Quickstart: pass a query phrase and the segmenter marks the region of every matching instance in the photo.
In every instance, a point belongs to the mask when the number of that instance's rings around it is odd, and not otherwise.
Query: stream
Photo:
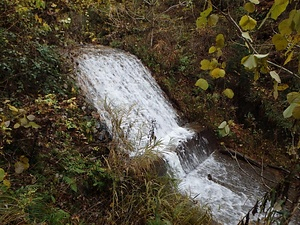
[[[144,146],[155,136],[156,140],[160,140],[164,144],[158,150],[163,156],[173,175],[180,181],[179,186],[180,191],[188,194],[197,202],[210,208],[215,220],[225,225],[234,225],[253,207],[257,199],[263,196],[266,189],[260,178],[260,169],[242,161],[238,161],[232,157],[222,154],[212,147],[209,139],[204,136],[198,135],[193,129],[180,125],[180,119],[175,110],[169,102],[147,68],[134,56],[122,51],[102,46],[92,47],[87,46],[77,50],[74,59],[76,63],[78,84],[90,102],[91,100],[110,128],[110,116],[105,105],[118,112],[122,119],[121,126],[129,140],[133,142],[135,147],[131,155],[140,154]],[[263,174],[271,179],[275,175],[267,171]],[[187,147],[186,142],[192,142],[192,146]]]

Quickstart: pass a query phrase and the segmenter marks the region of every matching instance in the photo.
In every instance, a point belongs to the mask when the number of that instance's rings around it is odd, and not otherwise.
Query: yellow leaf
[[[278,84],[275,80],[273,87],[273,96],[275,100],[278,98]]]
[[[45,22],[44,21],[43,26],[44,30],[47,31],[51,31],[51,27]]]
[[[228,88],[224,90],[223,93],[225,96],[231,99],[234,97],[234,92],[232,91],[233,90]]]
[[[260,74],[259,71],[255,70],[254,75],[254,81],[256,81],[260,78]]]
[[[7,120],[9,121],[5,121],[4,123],[4,127],[7,128],[10,126],[11,121]],[[1,118],[0,120],[1,122]]]
[[[1,167],[0,170],[0,182],[3,181],[3,180],[5,176],[5,172]]]
[[[215,46],[211,46],[209,49],[209,52],[210,54],[213,53],[217,50]]]
[[[32,121],[28,123],[29,127],[31,126],[32,128],[36,129],[41,128],[41,126]]]
[[[216,37],[216,47],[219,48],[223,48],[224,46],[225,38],[224,40],[224,35],[222,34],[218,34]]]
[[[288,118],[291,117],[294,109],[298,104],[296,103],[291,103],[293,104],[289,104],[291,105],[289,106],[284,110],[283,114],[284,118]]]
[[[275,71],[270,71],[270,74],[273,79],[278,83],[281,83],[281,80],[279,74]]]
[[[23,126],[24,126],[28,124],[28,121],[26,117],[24,117],[19,120],[19,121],[22,127]]]
[[[253,13],[255,10],[255,6],[252,2],[248,2],[244,5],[244,9],[249,13]]]
[[[299,35],[300,31],[300,11],[299,9],[297,10],[293,10],[291,11],[295,11],[293,16],[292,19],[293,17],[294,29]]]
[[[259,59],[267,58],[266,57],[270,54],[268,53],[266,54],[254,54],[255,57]]]
[[[243,30],[252,30],[256,27],[257,21],[251,17],[247,15],[245,15],[240,19],[239,24]]]
[[[209,6],[206,10],[200,13],[200,17],[197,18],[196,23],[197,28],[202,28],[206,26],[207,24],[207,18],[211,12],[212,10],[212,6]]]
[[[217,56],[218,58],[222,56],[223,54],[222,50],[219,48],[217,50]]]
[[[35,118],[35,116],[31,114],[27,116],[27,119],[31,121],[33,121]]]
[[[201,66],[201,69],[204,70],[209,70],[210,66],[210,62],[211,63],[209,60],[205,59],[200,62]]]
[[[211,70],[215,69],[218,65],[218,61],[214,58],[213,58],[210,63],[209,68]]]
[[[212,11],[212,6],[210,5],[206,10],[200,13],[200,16],[203,17],[208,17],[209,15]]]
[[[285,61],[284,64],[285,65],[292,60],[294,51],[291,51]]]
[[[42,23],[42,18],[41,18],[36,14],[35,13],[35,18],[36,22],[41,23]]]
[[[222,62],[221,67],[223,69],[227,68],[226,67],[226,62]]]
[[[12,112],[18,113],[19,111],[17,108],[9,104],[7,104],[9,108]]]
[[[242,32],[242,37],[243,37],[248,40],[252,42],[253,42],[253,41],[250,35],[249,36],[249,32]]]
[[[296,119],[300,119],[300,107],[298,104],[294,109],[292,113],[292,116]]]
[[[15,129],[19,128],[21,126],[20,123],[16,123],[13,127]]]
[[[7,186],[5,187],[10,188],[11,186],[11,184],[9,180],[5,179],[3,181],[4,186]]]
[[[207,90],[209,86],[207,81],[205,79],[201,78],[199,79],[198,80],[195,85],[199,87],[204,90]]]
[[[212,14],[208,17],[207,24],[212,27],[216,26],[217,22],[218,22],[219,16],[216,14]]]
[[[252,3],[255,4],[259,4],[260,3],[259,0],[248,0]]]
[[[226,120],[225,122],[224,120],[218,127],[218,129],[224,129],[227,124]]]
[[[25,170],[24,165],[22,162],[18,161],[19,162],[16,162],[14,166],[15,168],[15,173],[20,174]]]
[[[271,16],[272,19],[277,20],[278,16],[279,16],[284,12],[286,8],[289,3],[289,0],[275,0],[275,1],[270,10]]]
[[[280,34],[275,34],[272,38],[272,42],[275,46],[276,50],[279,51],[283,50],[288,46],[288,42],[284,36]]]
[[[203,17],[198,17],[196,21],[196,24],[197,28],[202,28],[206,26],[207,24],[207,18]]]
[[[225,70],[218,68],[214,68],[216,69],[213,69],[210,73],[211,76],[216,79],[222,77],[224,77],[226,73]]]
[[[277,87],[278,91],[282,91],[286,90],[289,86],[288,84],[282,84],[277,86],[279,87],[278,88]]]
[[[282,20],[279,24],[278,27],[280,34],[285,35],[290,35],[292,33],[291,24],[292,21],[289,19],[284,19],[286,20]]]
[[[20,161],[25,164],[29,162],[29,159],[23,155],[21,156],[20,157]]]
[[[300,103],[300,93],[298,92],[291,92],[287,94],[287,100],[290,104],[295,103]]]
[[[250,70],[257,67],[257,64],[256,59],[254,55],[250,55],[243,57],[241,61],[242,66],[243,65]]]

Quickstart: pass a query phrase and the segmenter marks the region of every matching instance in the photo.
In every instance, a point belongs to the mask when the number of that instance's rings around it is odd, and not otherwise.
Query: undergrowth
[[[5,128],[6,136],[1,133],[2,141],[0,166],[5,172],[3,179],[10,183],[1,183],[0,196],[0,224],[120,224],[207,224],[211,219],[209,211],[191,202],[188,196],[181,195],[176,189],[176,182],[166,174],[158,171],[158,168],[163,167],[164,161],[154,153],[149,145],[144,154],[132,158],[128,156],[128,150],[123,147],[131,145],[124,140],[122,146],[119,139],[98,140],[98,134],[102,131],[96,129],[101,122],[97,113],[74,92],[73,97],[66,99],[58,95],[51,94],[39,97],[25,107],[13,107],[14,101],[1,106],[3,110],[1,116],[26,111],[26,115],[34,115],[37,127],[15,126],[23,117],[18,118],[14,117],[10,118],[10,124],[2,124],[2,129]]]

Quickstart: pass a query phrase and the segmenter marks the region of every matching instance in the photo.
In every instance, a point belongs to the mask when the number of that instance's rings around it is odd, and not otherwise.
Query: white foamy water
[[[210,206],[215,218],[225,224],[231,225],[236,224],[242,216],[255,202],[255,198],[259,192],[257,187],[253,187],[249,184],[243,184],[237,181],[241,180],[240,174],[234,172],[236,169],[231,170],[231,165],[226,165],[221,158],[214,155],[210,156],[200,164],[195,170],[188,172],[183,170],[179,159],[175,151],[176,147],[179,142],[191,137],[193,132],[178,125],[178,116],[149,72],[136,57],[127,53],[109,48],[104,47],[94,48],[81,48],[77,53],[80,53],[75,58],[78,77],[78,83],[88,98],[105,118],[109,121],[109,117],[105,111],[104,103],[108,102],[114,110],[124,109],[123,114],[119,112],[123,116],[122,125],[124,132],[127,132],[128,138],[133,140],[137,136],[144,137],[144,142],[149,141],[149,133],[153,130],[156,138],[162,140],[162,143],[167,147],[161,150],[165,159],[173,170],[177,178],[181,180],[180,187],[181,191],[189,193],[203,204]],[[212,174],[214,181],[207,179],[208,174]],[[250,196],[248,188],[254,197]],[[137,149],[140,149],[139,143]],[[247,197],[244,192],[248,193]],[[217,180],[221,182],[214,182]]]

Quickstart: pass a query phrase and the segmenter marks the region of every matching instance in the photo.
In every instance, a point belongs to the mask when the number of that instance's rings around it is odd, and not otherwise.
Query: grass
[[[96,138],[98,130],[94,129],[99,121],[94,117],[95,113],[93,107],[89,106],[76,92],[72,97],[66,99],[66,96],[53,95],[40,96],[37,100],[27,104],[25,108],[28,113],[36,115],[36,121],[39,125],[40,129],[27,128],[11,129],[11,136],[12,143],[3,145],[0,166],[6,173],[5,177],[10,181],[12,187],[8,188],[1,182],[0,186],[0,224],[45,224],[49,225],[66,224],[147,224],[209,224],[211,217],[209,210],[194,204],[189,197],[178,192],[175,179],[167,175],[163,160],[155,151],[160,142],[153,142],[146,145],[143,154],[139,154],[135,157],[130,157],[129,152],[135,149],[123,133],[121,126],[122,116],[126,116],[125,111],[118,117],[116,111],[112,120],[113,127],[113,139],[106,142],[100,141]],[[24,154],[29,160],[29,168],[19,173],[14,172],[14,163]],[[34,143],[33,150],[27,148]],[[17,149],[13,150],[17,145]]]

